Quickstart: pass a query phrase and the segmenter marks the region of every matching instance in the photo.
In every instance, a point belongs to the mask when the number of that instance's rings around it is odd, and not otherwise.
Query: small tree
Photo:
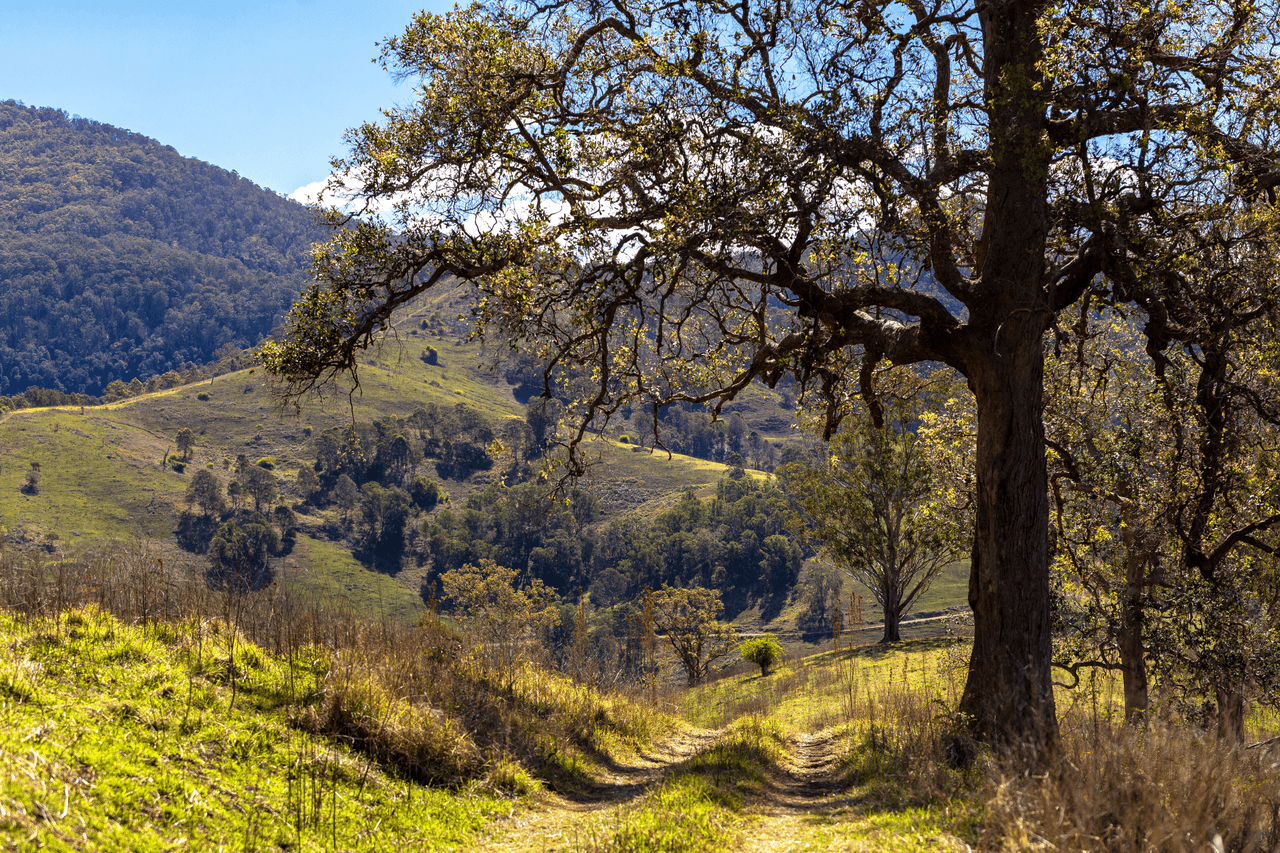
[[[270,505],[275,499],[277,495],[277,483],[274,474],[270,471],[256,465],[249,465],[244,468],[240,475],[241,485],[245,493],[253,498],[255,512],[260,512],[263,504]]]
[[[210,544],[210,569],[212,578],[221,583],[229,582],[248,588],[260,588],[268,582],[270,577],[268,558],[279,550],[279,537],[264,517],[255,513],[245,524],[241,525],[234,521],[228,521],[220,526]]]
[[[439,485],[434,481],[422,476],[417,476],[408,492],[414,505],[424,512],[428,512],[435,508],[441,498],[441,491]]]
[[[408,495],[399,488],[384,488],[375,482],[365,483],[361,490],[360,507],[364,544],[370,551],[385,556],[398,556],[403,549],[405,528],[411,512],[411,503]]]
[[[343,520],[346,521],[349,516],[350,511],[356,504],[360,497],[360,491],[353,480],[344,473],[338,477],[331,492],[331,499],[343,508]]]
[[[478,565],[468,564],[445,573],[440,578],[447,601],[451,603],[454,617],[466,628],[464,634],[475,642],[473,653],[491,677],[497,677],[506,688],[513,683],[516,662],[520,659],[524,641],[532,629],[549,627],[559,619],[554,592],[537,578],[523,588],[517,588],[515,582],[517,573],[515,569],[499,565],[488,559],[481,559]]]
[[[225,510],[225,503],[221,483],[213,472],[202,468],[194,474],[186,492],[185,500],[188,505],[194,504],[198,505],[206,516],[219,515]]]
[[[789,463],[779,471],[784,490],[798,504],[809,534],[824,548],[834,564],[869,589],[884,611],[884,644],[900,641],[899,620],[945,567],[960,557],[964,529],[953,507],[937,493],[925,450],[914,432],[919,408],[897,402],[886,414],[885,428],[877,428],[866,418],[836,434],[818,461]]]
[[[184,462],[189,458],[190,454],[195,445],[195,434],[190,428],[184,427],[176,434],[176,442],[178,449],[182,452]]]
[[[763,636],[746,640],[739,647],[739,653],[744,660],[760,666],[762,676],[768,675],[770,670],[782,657],[783,651],[774,634],[766,634]]]
[[[309,466],[304,464],[299,470],[297,476],[296,481],[299,492],[304,499],[308,498],[317,491],[320,485],[319,479],[313,469]]]
[[[652,594],[655,628],[663,633],[685,670],[689,687],[703,682],[714,661],[732,653],[739,646],[736,631],[730,626],[717,621],[724,605],[715,591],[703,588],[665,588]]]

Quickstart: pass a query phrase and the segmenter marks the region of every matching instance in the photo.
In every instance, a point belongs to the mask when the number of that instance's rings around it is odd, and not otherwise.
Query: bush
[[[739,647],[739,653],[744,660],[760,666],[762,676],[768,675],[770,668],[780,661],[783,655],[783,651],[774,634],[766,634],[761,637],[746,640]]]
[[[422,511],[431,511],[441,499],[441,490],[437,483],[422,476],[417,476],[409,490],[412,502]]]
[[[276,466],[276,460],[271,457],[264,457],[259,459],[256,463],[258,467],[271,471],[275,470]]]
[[[630,439],[628,435],[624,434],[621,434],[618,439],[618,442],[625,445],[630,443]]]
[[[185,473],[186,463],[180,461],[176,461],[171,464],[171,469],[180,474]]]
[[[438,362],[438,351],[433,347],[427,346],[420,356],[420,359],[425,363],[429,365],[436,365]]]
[[[199,392],[196,396],[198,401],[208,401],[210,398],[209,394],[205,392]]]
[[[303,432],[304,436],[310,437],[313,433],[313,427],[309,425],[303,427]]]

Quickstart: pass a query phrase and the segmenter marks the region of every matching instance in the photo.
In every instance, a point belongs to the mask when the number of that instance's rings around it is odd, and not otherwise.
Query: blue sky
[[[0,0],[0,100],[15,99],[30,105],[51,107],[151,136],[187,155],[233,170],[263,186],[284,194],[327,177],[329,157],[343,152],[341,137],[346,128],[377,118],[379,109],[408,99],[408,86],[396,87],[382,69],[371,61],[379,53],[375,42],[402,31],[422,3],[403,0],[290,0],[286,2],[111,2]],[[452,1],[431,0],[424,8],[441,12],[453,7]]]

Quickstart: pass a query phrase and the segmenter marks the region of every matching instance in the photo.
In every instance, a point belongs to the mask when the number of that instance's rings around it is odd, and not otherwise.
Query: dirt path
[[[713,746],[722,732],[687,729],[625,765],[612,767],[598,781],[598,786],[585,796],[571,799],[554,795],[530,811],[514,815],[491,839],[474,849],[520,853],[545,853],[595,849],[596,843],[605,841],[622,818],[622,809],[651,790],[671,767]],[[803,839],[814,821],[821,821],[840,798],[835,776],[840,759],[834,732],[800,736],[792,745],[785,771],[773,779],[763,797],[744,811],[742,850],[791,851],[807,849]]]
[[[551,794],[532,810],[516,814],[490,838],[473,849],[485,851],[511,851],[515,853],[552,853],[592,848],[592,839],[598,838],[612,826],[619,810],[645,794],[659,783],[669,768],[709,748],[721,734],[718,730],[686,729],[626,762],[612,766],[597,778],[595,787],[584,795],[571,798]]]

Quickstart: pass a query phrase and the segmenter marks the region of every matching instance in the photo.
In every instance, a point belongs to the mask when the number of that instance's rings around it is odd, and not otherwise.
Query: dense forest
[[[250,347],[279,322],[307,277],[310,245],[323,233],[309,210],[228,171],[180,154],[157,140],[50,108],[33,108],[11,101],[0,103],[0,395],[19,394],[31,386],[98,395],[114,380],[126,383],[213,360],[220,347]]]

